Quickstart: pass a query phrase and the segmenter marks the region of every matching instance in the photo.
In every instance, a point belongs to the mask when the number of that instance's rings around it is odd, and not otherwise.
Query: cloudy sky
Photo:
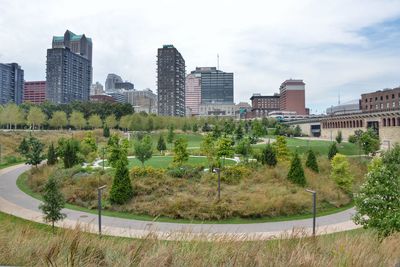
[[[358,98],[361,93],[400,85],[400,1],[376,0],[331,1],[309,0],[278,1],[232,0],[205,0],[201,1],[183,0],[108,1],[0,0],[0,62],[17,62],[25,69],[25,80],[45,80],[46,49],[51,47],[52,35],[62,35],[67,28],[77,34],[84,33],[93,39],[94,45],[93,58],[94,80],[103,83],[108,73],[115,73],[134,83],[137,89],[147,88],[156,89],[156,49],[164,44],[174,44],[185,58],[188,72],[199,66],[215,66],[219,53],[221,70],[235,73],[235,102],[248,101],[253,93],[270,94],[277,92],[281,82],[289,78],[300,78],[306,82],[306,102],[313,112],[319,113],[329,106],[337,103],[339,93],[343,102]]]

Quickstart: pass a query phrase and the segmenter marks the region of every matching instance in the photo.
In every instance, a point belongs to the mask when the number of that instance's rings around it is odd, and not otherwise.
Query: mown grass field
[[[143,240],[103,236],[100,240],[97,235],[84,233],[80,229],[72,230],[57,229],[55,234],[52,234],[50,226],[31,222],[5,214],[0,212],[0,258],[0,264],[15,266],[158,266],[326,266],[395,266],[399,259],[400,251],[400,235],[396,235],[380,240],[375,233],[365,230],[359,230],[309,238],[302,238],[301,232],[283,240],[263,241],[237,241],[223,236],[218,242],[194,241],[162,241],[150,235]]]

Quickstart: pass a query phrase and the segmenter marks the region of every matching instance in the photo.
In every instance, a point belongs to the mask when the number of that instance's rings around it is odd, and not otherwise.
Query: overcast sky
[[[186,62],[188,73],[197,66],[216,66],[218,53],[220,57],[220,70],[235,73],[235,102],[248,101],[253,93],[270,94],[277,92],[282,81],[291,78],[303,79],[306,84],[306,105],[318,113],[337,103],[339,91],[342,102],[359,98],[361,93],[400,85],[400,1],[370,0],[348,1],[295,0],[263,1],[205,0],[201,1],[181,0],[108,1],[0,0],[0,62],[16,62],[23,66],[26,80],[45,80],[46,49],[51,48],[52,35],[63,35],[66,29],[92,38],[94,45],[93,58],[94,80],[104,83],[108,73],[115,73],[134,83],[137,89],[148,88],[156,90],[156,50],[164,44],[173,44],[182,54]]]

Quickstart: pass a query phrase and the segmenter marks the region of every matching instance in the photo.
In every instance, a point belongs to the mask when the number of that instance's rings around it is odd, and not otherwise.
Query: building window
[[[380,104],[380,109],[383,109],[383,103]]]
[[[392,107],[395,108],[395,102],[392,102]]]

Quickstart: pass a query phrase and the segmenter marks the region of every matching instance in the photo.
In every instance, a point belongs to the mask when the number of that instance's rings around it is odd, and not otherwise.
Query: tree
[[[319,168],[318,166],[316,157],[314,151],[310,149],[307,154],[306,167],[317,173],[319,172]]]
[[[283,136],[278,136],[277,135],[276,140],[272,145],[276,153],[276,154],[278,161],[285,161],[289,159],[289,150],[287,146],[287,142],[285,137]]]
[[[299,125],[296,125],[296,126],[293,131],[293,135],[296,137],[298,137],[302,135],[302,131]]]
[[[166,144],[164,138],[162,134],[160,134],[157,145],[157,149],[162,155],[162,152],[166,150],[167,149]]]
[[[143,167],[144,167],[145,160],[146,161],[152,157],[153,150],[153,146],[151,138],[149,135],[146,135],[142,140],[138,141],[135,142],[134,147],[134,152],[137,159],[141,162]]]
[[[57,157],[56,151],[54,147],[53,143],[51,143],[48,149],[47,156],[47,163],[48,165],[52,165],[56,164],[58,160]]]
[[[253,135],[259,138],[260,137],[264,136],[265,132],[265,131],[261,123],[256,119],[252,121],[252,125],[251,126]]]
[[[183,125],[182,130],[184,132],[188,132],[186,131],[190,130],[190,127],[186,121],[185,121]]]
[[[199,132],[198,131],[198,127],[197,123],[194,123],[192,127],[192,131],[195,133]]]
[[[149,117],[147,122],[147,126],[146,129],[148,133],[149,131],[149,133],[154,130],[154,122],[152,117]]]
[[[306,184],[306,180],[300,158],[299,158],[297,151],[294,155],[293,160],[292,158],[290,169],[287,178],[292,182],[300,186],[304,187]]]
[[[63,111],[55,111],[52,115],[51,119],[49,120],[49,124],[51,127],[61,129],[67,125],[67,116],[65,112]]]
[[[110,137],[110,130],[107,124],[103,127],[103,136],[107,138]]]
[[[355,195],[355,200],[356,214],[354,218],[355,223],[361,225],[365,228],[371,228],[377,230],[381,236],[387,236],[393,233],[400,231],[400,159],[400,146],[396,145],[394,148],[384,154],[382,158],[375,158],[369,166],[366,180],[360,189],[359,193]]]
[[[31,127],[34,131],[35,127],[35,126],[39,126],[40,129],[40,127],[44,122],[46,117],[39,107],[34,107],[31,107],[27,116],[27,122]]]
[[[378,135],[371,129],[369,129],[365,132],[363,132],[360,138],[361,147],[367,155],[372,154],[374,155],[379,149],[380,147],[380,143]]]
[[[277,163],[277,157],[274,149],[272,145],[271,144],[267,144],[262,151],[261,156],[261,160],[262,164],[265,164],[271,167],[275,167]]]
[[[24,137],[21,142],[17,150],[21,155],[24,155],[28,153],[29,151],[29,146],[28,141],[24,138],[26,137]]]
[[[336,142],[333,142],[330,147],[328,153],[328,159],[331,160],[332,160],[333,157],[338,153],[339,153],[338,149],[337,148]]]
[[[218,125],[216,124],[213,128],[212,134],[214,139],[219,139],[217,138],[221,137],[222,132]]]
[[[235,134],[236,140],[242,140],[243,138],[244,133],[243,131],[242,124],[241,126],[240,122],[235,130]]]
[[[331,177],[341,189],[347,192],[350,192],[354,177],[350,174],[349,166],[350,168],[349,163],[347,160],[346,156],[345,156],[341,154],[336,154],[333,158],[331,162]]]
[[[124,130],[128,130],[128,129],[130,126],[130,116],[128,115],[124,115],[126,116],[122,116],[119,123],[120,128],[122,128]]]
[[[203,126],[202,128],[202,132],[210,132],[211,130],[211,129],[210,125],[206,122]]]
[[[33,165],[35,165],[36,168],[39,163],[46,158],[43,154],[43,152],[44,144],[40,142],[36,137],[30,136],[30,137],[27,142],[24,137],[19,147],[19,151],[26,159],[26,164]]]
[[[117,122],[118,123],[114,114],[112,114],[108,116],[105,119],[105,124],[110,128],[115,128],[117,126]]]
[[[133,196],[133,190],[129,175],[129,170],[128,170],[126,162],[119,160],[116,164],[116,169],[111,190],[110,191],[110,195],[109,199],[112,204],[118,204],[120,205],[125,203],[130,200]]]
[[[241,140],[236,147],[236,151],[237,153],[242,155],[244,159],[245,162],[248,162],[248,158],[251,153],[252,150],[251,145],[249,138],[244,138],[246,139]]]
[[[42,211],[44,215],[44,220],[47,222],[51,222],[53,231],[54,234],[55,227],[54,224],[58,221],[63,219],[67,216],[60,211],[63,209],[65,204],[65,200],[62,194],[59,190],[57,181],[54,177],[50,177],[46,183],[44,189],[43,199],[43,203],[39,207]]]
[[[168,143],[172,143],[174,139],[175,134],[174,133],[174,129],[173,125],[170,125],[168,129],[167,141]]]
[[[73,111],[70,116],[70,125],[74,127],[76,129],[81,129],[86,126],[86,121],[82,112],[77,111]]]
[[[107,144],[109,154],[108,157],[108,163],[114,168],[116,168],[119,161],[121,161],[126,164],[124,165],[128,165],[128,159],[127,159],[129,143],[126,139],[122,140],[121,141],[117,134],[112,134],[108,141],[108,146]]]
[[[215,141],[211,134],[207,134],[203,139],[200,145],[200,149],[201,153],[205,155],[207,158],[209,166],[210,170],[216,162],[216,156]]]
[[[223,158],[223,165],[225,165],[225,158],[229,157],[233,157],[234,153],[234,151],[232,141],[231,139],[226,137],[221,137],[223,138],[219,138],[216,142],[216,151],[218,158]]]
[[[64,167],[65,169],[70,168],[79,163],[80,161],[79,156],[78,158],[78,153],[80,149],[79,146],[79,142],[76,140],[71,138],[66,140],[60,139],[59,142],[59,147],[60,145],[59,152],[60,155],[63,159]]]
[[[95,114],[94,114],[89,117],[88,122],[89,126],[93,128],[93,129],[98,128],[100,128],[102,125],[102,121],[99,115]]]
[[[182,138],[179,138],[175,141],[173,150],[174,154],[173,162],[179,166],[181,166],[184,162],[188,161],[189,157],[189,152],[188,154],[187,148],[188,144],[186,139]]]
[[[339,144],[343,141],[342,132],[340,131],[338,131],[336,138],[335,138],[337,143]]]
[[[224,122],[224,127],[223,131],[227,134],[229,134],[227,135],[233,134],[235,127],[235,125],[232,119],[228,120]],[[217,138],[220,136],[216,137]]]

